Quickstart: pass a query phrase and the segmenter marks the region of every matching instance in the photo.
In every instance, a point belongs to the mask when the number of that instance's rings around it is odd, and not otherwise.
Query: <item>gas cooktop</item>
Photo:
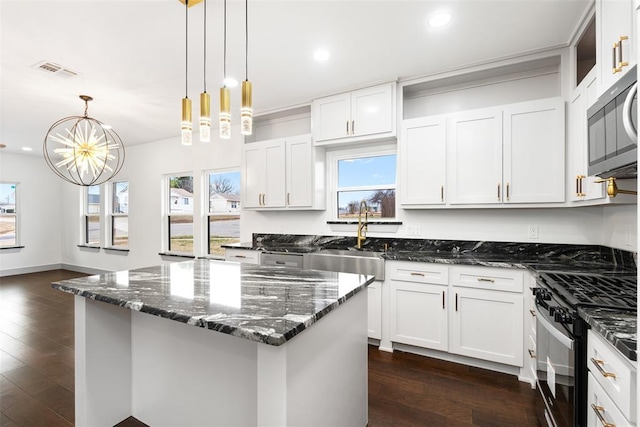
[[[630,274],[617,274],[611,275],[580,273],[568,273],[539,272],[540,280],[550,288],[556,291],[571,307],[584,306],[611,307],[635,310],[637,306],[637,276]]]

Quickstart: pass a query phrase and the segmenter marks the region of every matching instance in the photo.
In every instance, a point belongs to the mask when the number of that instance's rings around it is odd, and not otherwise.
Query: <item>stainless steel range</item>
[[[608,307],[629,310],[636,310],[637,280],[635,274],[601,274],[541,272],[537,281],[538,287],[533,289],[538,313],[536,339],[537,356],[538,416],[542,426],[563,427],[586,427],[587,411],[587,334],[588,324],[578,316],[578,306]]]

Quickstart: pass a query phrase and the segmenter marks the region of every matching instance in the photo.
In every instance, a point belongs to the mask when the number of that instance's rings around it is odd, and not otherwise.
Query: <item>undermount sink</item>
[[[384,260],[381,256],[383,252],[377,252],[357,250],[331,249],[323,249],[317,252],[309,253],[304,254],[304,268],[311,269],[352,273],[368,275],[374,275],[377,280],[384,280]]]

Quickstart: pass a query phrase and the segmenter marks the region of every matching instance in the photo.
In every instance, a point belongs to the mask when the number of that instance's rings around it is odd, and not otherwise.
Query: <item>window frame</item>
[[[368,191],[385,189],[392,189],[396,192],[395,203],[395,216],[392,218],[376,218],[376,222],[386,222],[395,223],[399,221],[398,216],[399,198],[397,197],[398,185],[398,152],[397,145],[384,144],[376,146],[342,148],[327,150],[328,180],[328,208],[331,209],[330,220],[334,222],[349,222],[354,220],[339,217],[338,208],[338,192],[343,191]],[[342,160],[349,160],[370,157],[377,157],[387,155],[396,155],[396,163],[395,184],[382,187],[376,185],[352,187],[338,187],[339,178],[337,173],[339,173],[338,162]]]
[[[104,188],[102,184],[87,186],[82,187],[83,191],[83,200],[82,215],[83,219],[82,224],[82,230],[83,234],[82,241],[83,246],[98,248],[102,247],[103,241],[103,194]],[[89,188],[96,187],[99,191],[98,196],[99,194],[98,212],[93,214],[90,213],[89,204]],[[90,242],[89,224],[90,222],[89,217],[94,217],[97,216],[99,225],[98,232],[98,243]]]
[[[113,249],[129,249],[129,232],[128,228],[129,218],[129,198],[130,182],[129,180],[121,179],[122,180],[110,181],[109,184],[109,198],[108,203],[109,209],[108,214],[109,232],[109,244],[108,248]],[[127,213],[115,212],[115,203],[117,199],[116,190],[118,184],[126,183],[127,187]],[[118,218],[127,218],[127,233],[126,237],[127,241],[127,245],[116,245],[114,241],[116,236],[115,231],[115,223]]]
[[[195,173],[191,172],[181,172],[166,174],[163,178],[163,193],[165,201],[164,204],[165,218],[164,223],[166,228],[163,234],[163,245],[165,253],[175,255],[181,255],[193,258],[196,254],[196,222],[195,224],[196,214],[194,207],[195,203],[187,204],[192,208],[190,214],[178,213],[171,213],[172,202],[171,197],[171,178],[184,177],[188,176],[192,178],[193,186],[193,191],[192,195],[195,202],[197,190],[196,186]],[[192,248],[191,252],[178,251],[171,248],[171,216],[191,216],[191,221],[193,233],[192,238]],[[180,200],[184,197],[180,196],[176,200]]]
[[[225,259],[224,255],[219,256],[211,253],[211,246],[210,244],[211,236],[210,217],[214,215],[211,211],[210,200],[210,179],[211,175],[235,173],[238,173],[240,178],[239,183],[240,201],[235,203],[239,203],[239,209],[237,205],[239,220],[241,220],[242,212],[242,171],[240,167],[236,168],[228,168],[209,170],[203,172],[203,188],[203,223],[204,231],[203,236],[205,236],[204,243],[204,250],[203,252],[207,257],[217,259]]]
[[[0,218],[5,218],[14,217],[14,230],[15,236],[14,241],[12,245],[0,245],[0,249],[5,249],[16,248],[21,247],[21,237],[20,228],[21,224],[20,217],[20,183],[16,181],[6,181],[2,180],[0,184],[7,184],[15,186],[14,191],[14,213],[0,213]]]

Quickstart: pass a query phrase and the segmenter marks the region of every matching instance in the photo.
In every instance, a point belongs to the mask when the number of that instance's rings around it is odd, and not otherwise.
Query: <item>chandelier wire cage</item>
[[[124,146],[118,134],[109,126],[96,119],[88,116],[88,104],[93,98],[86,95],[79,96],[85,103],[84,116],[71,116],[60,119],[50,127],[44,139],[43,150],[44,157],[49,167],[60,177],[73,184],[81,186],[89,186],[102,184],[115,176],[120,170],[124,164],[125,154]]]

